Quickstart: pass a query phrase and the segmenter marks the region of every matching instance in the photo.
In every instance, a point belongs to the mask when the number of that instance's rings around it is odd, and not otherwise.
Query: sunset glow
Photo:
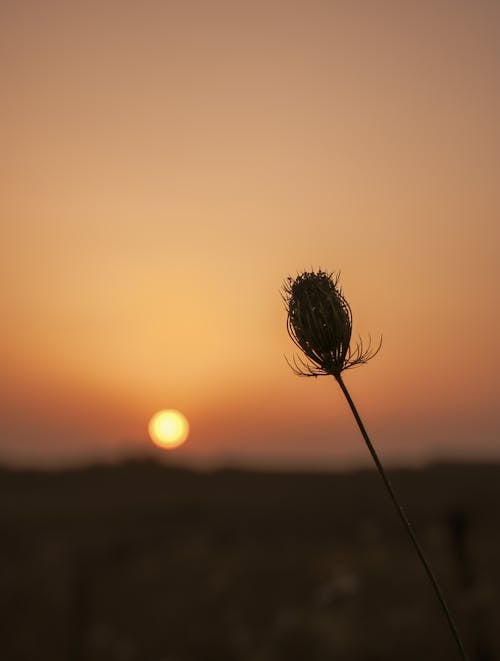
[[[152,451],[145,421],[169,401],[190,414],[191,437],[175,456],[192,465],[225,463],[335,467],[365,462],[365,454],[333,382],[295,378],[284,359],[294,357],[280,291],[284,278],[310,268],[341,272],[343,290],[353,310],[353,338],[384,338],[377,358],[346,377],[383,457],[400,464],[447,458],[500,456],[500,308],[499,304],[500,173],[500,3],[306,2],[152,2],[70,3],[48,0],[1,3],[0,28],[4,68],[0,114],[3,133],[0,261],[2,336],[0,344],[0,462],[38,465],[113,458]]]

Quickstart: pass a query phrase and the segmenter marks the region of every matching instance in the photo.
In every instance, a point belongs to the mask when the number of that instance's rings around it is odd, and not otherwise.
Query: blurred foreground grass
[[[0,470],[0,659],[7,661],[300,661],[455,660],[456,653],[440,609],[375,473],[368,471],[346,474],[282,474],[223,471],[205,474],[164,467],[147,461],[52,473]],[[500,576],[500,467],[483,465],[439,465],[420,471],[391,471],[393,480],[447,596],[473,661],[500,659],[498,584]]]

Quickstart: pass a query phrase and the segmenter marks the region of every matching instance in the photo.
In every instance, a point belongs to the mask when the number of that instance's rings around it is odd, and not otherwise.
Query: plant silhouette
[[[380,351],[381,343],[373,350],[370,343],[365,347],[360,339],[353,349],[351,345],[352,331],[352,314],[351,309],[339,285],[339,275],[320,270],[304,272],[294,278],[288,277],[284,284],[283,295],[287,310],[287,327],[289,335],[298,348],[304,353],[305,357],[295,357],[290,365],[295,374],[302,376],[333,376],[339,385],[347,401],[367,447],[404,528],[421,562],[433,588],[445,616],[461,657],[464,661],[468,659],[456,625],[447,604],[439,584],[427,560],[366,430],[365,426],[350,394],[342,378],[342,372],[367,362]]]

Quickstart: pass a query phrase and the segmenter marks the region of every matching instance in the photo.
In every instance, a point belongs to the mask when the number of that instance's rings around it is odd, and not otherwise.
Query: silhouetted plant
[[[339,275],[320,271],[303,272],[295,278],[288,277],[284,284],[283,295],[287,309],[287,329],[292,340],[304,354],[305,358],[295,356],[291,365],[293,372],[300,376],[313,376],[330,375],[336,379],[346,399],[391,500],[431,583],[444,613],[462,659],[467,661],[467,656],[459,634],[440,587],[425,556],[371,441],[349,392],[342,378],[342,372],[367,362],[378,353],[381,346],[381,340],[375,349],[371,349],[371,342],[365,347],[360,338],[354,348],[351,347],[352,327],[352,316],[351,309],[339,286]]]

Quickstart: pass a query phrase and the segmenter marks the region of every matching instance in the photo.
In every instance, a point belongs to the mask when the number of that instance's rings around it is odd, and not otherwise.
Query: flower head
[[[337,377],[346,369],[365,363],[377,353],[381,344],[373,351],[370,344],[365,348],[361,340],[351,349],[352,321],[351,309],[338,284],[339,276],[319,270],[316,272],[302,272],[295,279],[288,277],[284,284],[283,295],[287,309],[287,327],[290,337],[306,356],[306,360],[295,357],[292,368],[295,373],[302,376],[330,375]]]

